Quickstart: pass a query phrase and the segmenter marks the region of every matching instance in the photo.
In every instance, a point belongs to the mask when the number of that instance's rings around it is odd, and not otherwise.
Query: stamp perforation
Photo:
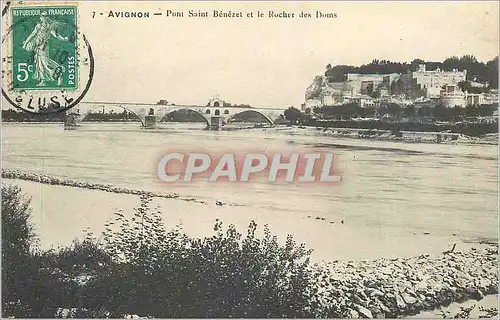
[[[14,51],[18,44],[15,40],[16,33],[15,30],[15,25],[14,12],[21,12],[29,10],[40,10],[35,12],[40,16],[40,19],[51,10],[72,10],[71,18],[63,18],[58,21],[50,16],[44,19],[51,18],[54,24],[64,23],[64,27],[70,27],[73,25],[74,40],[72,44],[73,50],[71,58],[73,63],[77,63],[74,60],[78,59],[78,48],[79,44],[78,37],[78,17],[77,19],[78,8],[76,4],[68,5],[63,5],[59,4],[53,6],[45,5],[31,6],[25,6],[21,7],[17,6],[11,7],[11,11],[13,31],[11,34],[11,55],[14,61],[15,59],[15,53]],[[73,68],[75,75],[71,81],[70,74],[66,74],[68,77],[67,85],[51,84],[38,87],[17,85],[12,88],[18,91],[25,89],[34,90],[58,90],[62,89],[67,91],[74,90],[78,90],[80,79],[80,74],[77,68]],[[39,28],[42,24],[36,22],[32,32],[29,37],[34,35],[37,28]],[[46,56],[51,63],[51,53],[49,49]],[[11,77],[13,84],[15,81],[15,72],[11,72]],[[30,28],[26,28],[26,24],[24,24],[25,32],[29,33]],[[26,19],[24,21],[32,24],[33,22]],[[59,77],[62,78],[63,72],[59,72]],[[49,44],[50,39],[47,39],[45,44]],[[31,65],[33,69],[33,64],[29,62],[28,69]],[[64,68],[63,63],[60,63],[60,67]],[[40,46],[35,46],[36,51]],[[67,53],[66,58],[69,54],[66,51],[61,51]],[[22,19],[18,22],[22,24]],[[51,30],[52,32],[56,32],[56,30]],[[29,41],[27,37],[25,41]],[[70,64],[68,60],[68,68]],[[16,65],[14,62],[12,66]]]

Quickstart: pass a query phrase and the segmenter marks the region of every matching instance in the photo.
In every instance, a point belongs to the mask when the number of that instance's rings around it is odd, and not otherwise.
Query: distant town
[[[305,93],[305,101],[300,111],[322,118],[368,117],[373,118],[392,118],[399,122],[434,119],[441,120],[452,120],[474,116],[492,117],[498,115],[497,107],[498,101],[498,57],[486,63],[478,62],[474,56],[467,55],[462,57],[452,57],[440,62],[426,62],[417,58],[410,63],[399,63],[383,60],[374,60],[369,64],[358,67],[341,65],[332,67],[329,63],[324,74],[316,77]],[[481,108],[481,106],[491,106],[488,108]]]

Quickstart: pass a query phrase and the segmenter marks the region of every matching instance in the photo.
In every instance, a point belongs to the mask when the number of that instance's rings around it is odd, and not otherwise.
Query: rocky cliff
[[[326,88],[327,84],[327,79],[323,76],[316,76],[311,85],[306,89],[305,98],[306,100],[311,99],[316,99],[321,98],[322,92],[324,92]]]
[[[324,101],[324,98],[328,96],[331,98],[333,96],[341,96],[348,92],[352,89],[348,83],[344,82],[329,82],[327,77],[323,76],[316,76],[311,85],[306,89],[305,98],[307,100],[317,100]]]

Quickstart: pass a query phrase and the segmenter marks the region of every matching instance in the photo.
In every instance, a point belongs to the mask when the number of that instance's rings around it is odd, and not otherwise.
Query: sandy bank
[[[301,131],[312,132],[316,135],[343,138],[360,139],[386,141],[398,141],[408,143],[422,143],[445,144],[455,144],[474,145],[478,144],[485,145],[498,145],[498,134],[488,134],[482,137],[473,137],[462,134],[445,132],[427,132],[405,131],[401,131],[396,136],[391,130],[368,129],[344,128],[331,128],[293,127],[279,126],[273,129],[265,129],[268,130],[276,130],[282,132],[287,132],[300,133]]]

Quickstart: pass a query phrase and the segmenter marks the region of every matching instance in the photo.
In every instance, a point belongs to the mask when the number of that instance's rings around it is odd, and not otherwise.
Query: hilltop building
[[[474,93],[463,92],[459,86],[461,82],[467,81],[467,70],[460,71],[456,69],[449,71],[444,71],[438,68],[434,70],[427,70],[425,64],[421,64],[416,71],[412,71],[402,74],[395,73],[389,74],[367,74],[347,73],[343,82],[329,82],[326,76],[317,76],[314,81],[306,90],[305,108],[311,108],[325,106],[334,106],[349,103],[355,103],[363,107],[375,105],[382,101],[386,101],[405,105],[413,103],[427,101],[433,105],[440,104],[449,107],[486,104],[497,99],[492,94]],[[484,88],[488,85],[469,80],[471,87],[478,88]]]
[[[368,96],[376,95],[380,97],[388,96],[391,94],[390,90],[392,82],[398,79],[400,75],[396,73],[390,74],[358,74],[348,73],[346,81],[352,89],[353,94],[370,95]]]
[[[474,94],[468,93],[465,98],[466,99],[465,104],[468,106],[480,105],[485,104],[486,101],[485,96],[484,94]]]
[[[423,96],[426,98],[436,98],[440,96],[443,86],[448,85],[457,85],[461,82],[466,81],[467,70],[461,71],[454,69],[451,71],[444,71],[439,68],[431,71],[427,70],[425,64],[421,64],[417,70],[404,75],[401,77],[403,86],[403,92],[411,96]]]
[[[456,85],[446,85],[440,92],[440,104],[445,107],[452,108],[457,106],[460,107],[465,107],[466,101],[466,94]]]

